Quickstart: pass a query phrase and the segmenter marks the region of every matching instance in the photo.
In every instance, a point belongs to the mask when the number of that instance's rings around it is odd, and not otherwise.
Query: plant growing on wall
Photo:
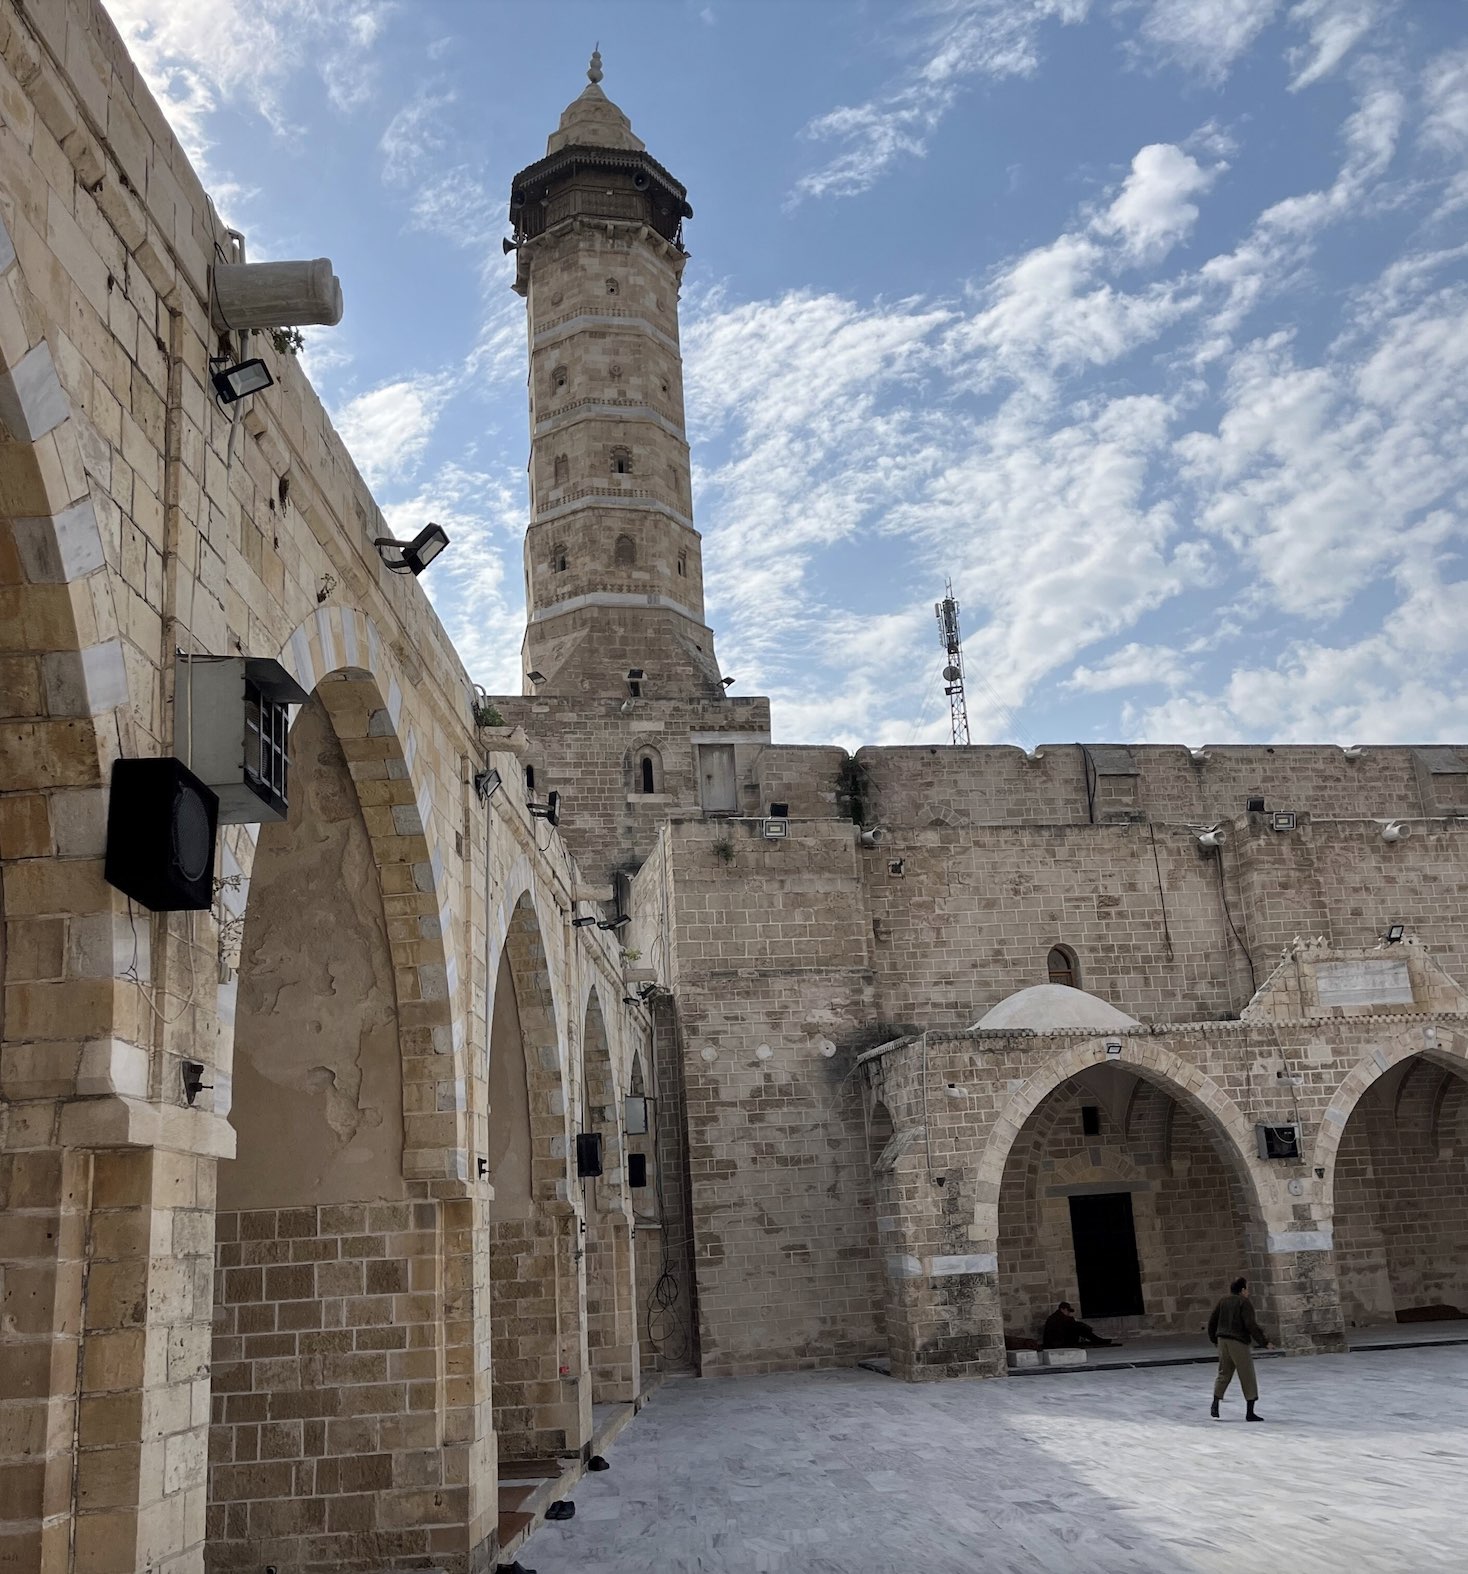
[[[716,859],[726,865],[733,864],[735,857],[735,851],[732,841],[729,837],[725,836],[713,842],[712,850]]]
[[[497,727],[505,725],[504,718],[495,705],[486,698],[479,696],[473,703],[472,711],[475,727]]]
[[[305,347],[304,335],[299,328],[277,328],[266,331],[277,354],[295,356]]]

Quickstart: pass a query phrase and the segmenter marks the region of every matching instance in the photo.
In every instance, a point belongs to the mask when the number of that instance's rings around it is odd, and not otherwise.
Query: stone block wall
[[[366,1557],[409,1560],[465,1552],[467,1452],[446,1446],[439,1426],[442,1300],[438,1206],[430,1201],[254,1210],[219,1214],[214,1316],[208,1566],[217,1570],[254,1570],[266,1563],[287,1567],[358,1569]]]
[[[673,892],[667,928],[657,906],[631,931],[645,955],[668,958],[676,992],[687,1114],[689,1190],[695,1254],[701,1370],[707,1375],[853,1363],[879,1345],[880,1301],[868,1155],[850,1071],[853,1046],[870,1027],[873,995],[850,826],[809,822],[789,841],[767,842],[756,820],[675,823],[665,835],[665,867],[639,875],[637,892]]]

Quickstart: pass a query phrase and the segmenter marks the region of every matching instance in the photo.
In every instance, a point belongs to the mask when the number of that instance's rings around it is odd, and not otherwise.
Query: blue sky
[[[423,579],[474,676],[492,691],[517,691],[527,439],[523,310],[499,247],[511,174],[537,159],[600,41],[608,93],[691,196],[682,320],[698,526],[721,661],[740,693],[769,693],[780,742],[902,743],[947,737],[933,604],[951,573],[962,605],[974,741],[1394,741],[1468,738],[1468,10],[1465,0],[690,0],[108,0],[136,58],[253,256],[332,256],[347,294],[342,326],[310,333],[308,369],[395,529],[444,522],[454,546]]]

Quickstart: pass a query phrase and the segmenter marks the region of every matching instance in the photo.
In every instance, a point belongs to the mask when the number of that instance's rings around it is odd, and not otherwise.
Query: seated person
[[[1063,1300],[1045,1322],[1042,1335],[1043,1348],[1069,1348],[1081,1346],[1112,1346],[1120,1342],[1097,1335],[1090,1325],[1077,1320],[1073,1305]]]

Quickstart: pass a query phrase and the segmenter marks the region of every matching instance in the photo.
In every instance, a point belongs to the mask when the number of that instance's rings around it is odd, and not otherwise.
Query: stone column
[[[1267,1282],[1255,1289],[1255,1298],[1261,1302],[1267,1330],[1289,1354],[1341,1353],[1347,1349],[1331,1227],[1316,1222],[1311,1229],[1269,1233],[1263,1261]]]

